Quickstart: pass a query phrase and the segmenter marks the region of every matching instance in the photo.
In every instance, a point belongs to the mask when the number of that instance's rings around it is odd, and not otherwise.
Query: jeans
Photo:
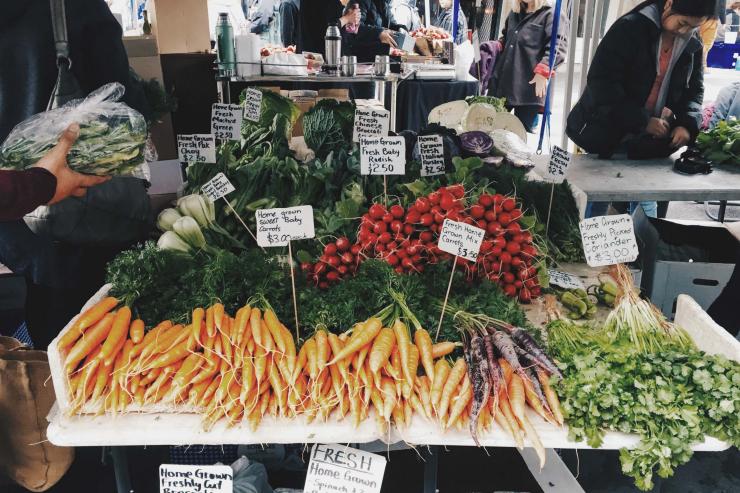
[[[657,202],[651,201],[641,201],[639,202],[611,202],[611,204],[615,209],[621,213],[628,213],[632,214],[638,206],[641,206],[648,217],[654,218],[658,217],[658,206]],[[590,202],[587,204],[585,216],[587,218],[598,216],[606,215],[610,202]]]
[[[509,110],[513,108],[515,116],[520,120],[528,133],[535,133],[538,125],[539,125],[539,117],[540,105],[527,105],[525,106],[519,106],[509,107]]]

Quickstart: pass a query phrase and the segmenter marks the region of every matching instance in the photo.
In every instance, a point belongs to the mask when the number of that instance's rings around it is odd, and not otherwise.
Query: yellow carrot
[[[435,379],[431,387],[430,395],[432,406],[436,409],[439,403],[444,385],[449,375],[451,369],[449,363],[444,359],[440,359],[435,364],[434,375],[435,373]]]
[[[452,395],[457,387],[463,379],[466,374],[466,364],[463,358],[461,357],[456,362],[452,369],[451,369],[444,385],[437,409],[436,409],[438,418],[444,421]]]
[[[413,381],[413,375],[411,373],[409,366],[409,354],[411,343],[407,327],[400,320],[396,320],[393,325],[393,329],[396,336],[396,345],[399,351],[401,362],[401,368],[404,380],[411,385]]]
[[[435,359],[440,358],[449,354],[454,351],[456,347],[462,346],[462,343],[444,342],[433,344],[432,349],[432,357]]]
[[[449,417],[444,427],[445,429],[450,427],[460,417],[470,401],[472,400],[472,388],[468,374],[466,373],[459,391],[455,397],[450,409]]]
[[[365,323],[356,325],[356,330],[346,344],[342,349],[339,354],[334,356],[332,360],[327,364],[334,364],[338,361],[354,353],[370,343],[377,335],[382,328],[382,324],[380,320],[376,318],[370,318]]]
[[[430,334],[425,329],[421,328],[415,331],[414,336],[414,342],[417,349],[418,349],[420,360],[426,374],[432,383],[434,380],[434,368],[433,345]]]
[[[389,328],[382,328],[373,341],[369,357],[369,366],[372,373],[374,374],[384,367],[393,350],[396,337],[394,331]]]
[[[60,336],[58,343],[58,347],[62,349],[75,343],[83,334],[86,330],[96,324],[119,303],[118,299],[111,297],[106,297],[81,314],[70,328]]]

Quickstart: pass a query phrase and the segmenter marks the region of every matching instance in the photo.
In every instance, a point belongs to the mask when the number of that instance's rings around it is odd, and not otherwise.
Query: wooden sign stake
[[[552,182],[551,187],[550,196],[549,201],[547,218],[546,225],[546,232],[545,236],[547,237],[549,230],[549,225],[550,219],[553,200],[554,194],[554,188],[555,184],[553,183]]]
[[[383,175],[384,195],[384,204],[386,208],[388,205],[388,194],[387,179],[387,175]]]
[[[289,262],[291,279],[293,304],[294,310],[295,320],[296,342],[299,338],[299,322],[297,304],[294,269],[293,264],[292,243],[289,239],[288,246]]]
[[[251,230],[236,211],[231,205],[228,200],[227,200],[223,197],[228,209],[234,214],[242,225],[248,232],[257,244],[257,239],[253,232]],[[259,247],[261,248],[264,253],[265,251],[264,247]]]
[[[458,258],[458,256],[455,256],[446,292],[437,329],[435,337],[435,343],[438,339],[439,335],[445,312],[450,292],[456,266]]]

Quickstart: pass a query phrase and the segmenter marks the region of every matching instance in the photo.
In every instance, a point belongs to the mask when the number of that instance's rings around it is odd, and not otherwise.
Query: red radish
[[[505,294],[510,297],[515,297],[517,293],[516,294],[516,289],[514,285],[512,284],[505,284],[503,289]]]
[[[541,287],[539,286],[535,286],[530,289],[531,296],[534,297],[539,297],[541,294]]]
[[[480,252],[484,254],[487,253],[491,252],[491,251],[493,247],[493,243],[490,241],[486,240],[481,243]]]
[[[517,254],[520,252],[521,248],[520,244],[514,241],[512,241],[508,243],[506,247],[506,251],[512,255],[512,256]]]
[[[375,251],[379,253],[385,252],[387,250],[386,245],[386,244],[379,242],[375,244]]]
[[[349,269],[347,266],[348,265],[341,265],[337,267],[337,271],[342,275],[346,275],[348,273]]]
[[[537,280],[534,278],[530,278],[524,281],[524,286],[529,289],[534,288],[536,285],[537,287]]]
[[[330,256],[336,254],[337,250],[337,245],[334,243],[329,243],[325,246],[323,251],[324,255]]]
[[[454,198],[459,199],[463,198],[465,191],[463,185],[459,184],[455,184],[447,187],[447,192],[449,192]]]
[[[407,257],[407,258],[402,259],[401,264],[402,267],[406,269],[412,269],[413,267],[413,263],[412,259]]]
[[[394,266],[398,265],[399,261],[399,257],[395,254],[391,254],[386,257],[386,262],[392,266]]]
[[[327,264],[319,262],[314,265],[314,274],[320,274],[325,271],[327,270]]]
[[[425,232],[421,232],[419,237],[421,241],[425,242],[429,242],[433,240],[433,235],[432,233],[428,231],[423,231]]]
[[[428,200],[422,197],[416,200],[415,205],[416,209],[422,214],[428,212],[430,208],[430,205]]]
[[[519,223],[515,222],[511,222],[506,228],[506,232],[512,235],[516,235],[521,233],[521,227]]]
[[[377,221],[373,227],[373,231],[374,233],[379,235],[387,230],[387,226],[386,223],[382,222],[378,222]]]
[[[395,252],[395,253],[398,257],[402,259],[408,256],[406,249],[405,249],[402,248]]]
[[[346,237],[341,237],[337,239],[336,244],[337,249],[341,252],[344,252],[350,249],[351,245],[350,240]]]
[[[393,205],[390,209],[390,212],[395,219],[402,219],[405,213],[404,208],[400,205],[395,204],[397,205]]]
[[[457,202],[454,197],[450,194],[442,194],[440,201],[440,207],[447,211],[453,210],[456,206]]]
[[[398,220],[393,220],[390,224],[390,230],[395,233],[401,233],[403,230],[403,224]]]
[[[301,265],[301,270],[304,271],[308,271],[312,268],[312,264],[308,262],[302,262]]]
[[[391,239],[391,234],[388,232],[384,232],[378,236],[378,242],[383,244],[387,244],[391,242],[392,238]]]
[[[346,252],[341,255],[341,261],[345,264],[349,264],[353,263],[354,259],[354,257],[350,252]]]
[[[381,219],[386,212],[385,208],[381,205],[376,203],[377,204],[374,204],[370,207],[368,212],[371,218],[377,220]]]
[[[362,247],[358,244],[355,244],[354,246],[353,244],[350,250],[351,252],[354,256],[358,256],[362,250]]]
[[[515,275],[509,272],[505,272],[502,276],[503,281],[507,284],[512,284],[515,280]]]
[[[513,209],[510,213],[513,221],[516,221],[521,218],[523,214],[521,210],[522,209]]]
[[[506,251],[503,251],[499,257],[502,264],[510,264],[512,258],[511,254]]]
[[[513,258],[512,256],[511,264],[513,268],[518,268],[524,265],[524,261],[519,257],[518,256],[514,256]]]
[[[518,289],[523,287],[523,281],[522,281],[518,279],[514,281],[514,286]]]
[[[489,210],[484,213],[484,217],[486,221],[491,222],[496,221],[497,217],[497,215],[493,210]]]
[[[491,255],[492,255],[495,257],[499,257],[503,251],[502,247],[500,246],[494,246],[491,251]]]
[[[428,201],[433,205],[438,205],[440,201],[440,193],[438,192],[433,192],[428,195]]]
[[[421,216],[420,223],[424,226],[430,226],[433,224],[434,220],[432,214],[426,213]]]
[[[327,261],[327,263],[333,267],[336,267],[340,265],[341,261],[340,257],[333,255],[335,256],[330,256]]]
[[[520,290],[519,295],[519,301],[523,303],[530,303],[531,301],[531,295],[530,290],[526,287],[524,287]]]
[[[511,222],[511,218],[510,214],[506,212],[501,212],[503,213],[498,214],[498,219],[499,223],[503,226],[508,226]]]
[[[508,197],[503,200],[501,204],[503,209],[504,210],[508,212],[513,211],[516,207],[516,203],[514,199],[510,197]]]
[[[438,224],[442,224],[444,221],[445,217],[443,214],[439,213],[435,213],[433,217],[434,217],[434,222]]]
[[[326,274],[326,279],[329,281],[334,282],[338,281],[340,277],[338,272],[336,271],[331,271]]]
[[[470,215],[475,219],[479,219],[483,218],[486,212],[485,208],[481,205],[477,204],[470,207]]]
[[[492,240],[494,247],[500,247],[501,249],[505,248],[506,244],[506,240],[503,236],[499,236],[492,239]]]
[[[486,229],[487,233],[490,235],[494,236],[498,236],[502,234],[503,233],[503,229],[499,223],[494,221],[495,222],[488,222]]]
[[[481,194],[478,201],[482,206],[486,208],[490,208],[493,204],[493,196],[489,194]]]
[[[382,218],[383,222],[387,223],[391,223],[392,222],[394,218],[392,214],[388,212],[382,216]]]
[[[323,281],[318,284],[319,289],[327,289],[329,288],[329,284],[327,282]]]
[[[412,233],[413,235],[414,230],[413,226],[409,224],[404,224],[402,230],[403,234],[410,236]]]
[[[387,244],[387,250],[391,252],[395,251],[398,247],[398,246],[397,242],[393,241]]]
[[[421,215],[418,211],[414,210],[408,212],[406,216],[405,221],[407,224],[415,224],[419,222]]]

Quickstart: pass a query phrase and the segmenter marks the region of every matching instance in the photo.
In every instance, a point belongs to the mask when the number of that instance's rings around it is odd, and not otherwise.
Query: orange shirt
[[[657,75],[645,104],[645,108],[652,114],[654,114],[656,102],[672,56],[673,50],[673,45],[666,51],[661,46],[658,71]]]

